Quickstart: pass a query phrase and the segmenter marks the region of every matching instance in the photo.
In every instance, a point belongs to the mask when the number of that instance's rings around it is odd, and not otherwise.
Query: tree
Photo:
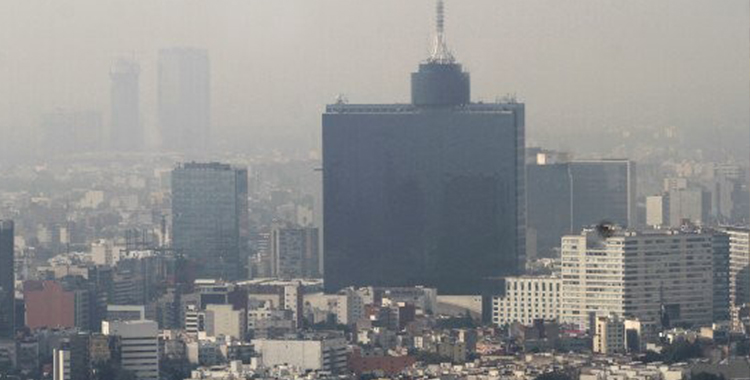
[[[692,343],[685,341],[680,341],[667,346],[663,349],[662,355],[666,363],[671,363],[684,362],[690,359],[699,358],[703,356],[703,348],[699,342]]]
[[[639,360],[645,363],[659,362],[663,362],[664,360],[664,356],[652,350],[648,350],[645,354],[639,357]]]
[[[186,359],[173,359],[167,358],[160,361],[160,378],[166,380],[182,380],[190,377],[192,371],[196,366],[191,363]]]
[[[417,361],[426,364],[433,364],[450,363],[453,361],[449,358],[433,352],[425,351],[419,351],[414,354]]]

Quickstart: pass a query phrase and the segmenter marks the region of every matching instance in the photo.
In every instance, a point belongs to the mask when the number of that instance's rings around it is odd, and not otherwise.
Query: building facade
[[[65,282],[49,281],[25,281],[23,290],[26,313],[26,326],[32,330],[42,328],[72,328],[77,327],[83,329],[89,329],[90,303],[90,293],[85,289],[76,288]]]
[[[505,291],[503,296],[493,297],[493,323],[498,326],[507,326],[514,322],[519,322],[525,325],[531,325],[537,320],[554,320],[559,319],[562,282],[560,278],[549,276],[522,276],[518,277],[507,277],[505,283]]]
[[[624,227],[634,227],[637,221],[636,214],[636,170],[635,163],[624,159],[605,159],[601,160],[583,160],[570,162],[570,166],[572,214],[571,216],[573,233],[578,233],[585,227],[593,226],[606,221]]]
[[[725,228],[724,230],[729,236],[729,293],[730,303],[732,307],[739,307],[745,304],[750,304],[750,228]]]
[[[111,86],[111,92],[109,142],[109,147],[119,151],[136,151],[142,149],[144,144],[144,134],[140,116],[139,93],[139,82],[140,68],[136,62],[120,58],[113,66],[110,72]]]
[[[620,353],[624,353],[626,349],[625,344],[625,327],[623,321],[617,316],[601,316],[596,318],[593,341],[593,352],[606,355],[612,355]]]
[[[270,243],[271,269],[273,276],[284,279],[307,278],[315,278],[320,277],[319,269],[318,238],[318,229],[309,227],[281,226],[274,226],[271,231],[270,238]]]
[[[410,104],[352,105],[342,101],[328,106],[323,116],[324,268],[326,293],[332,293],[349,286],[398,287],[420,285],[436,287],[441,294],[478,294],[502,277],[516,275],[525,261],[525,148],[524,105],[513,100],[494,103],[471,103],[469,74],[465,72],[442,43],[436,42],[435,52],[411,77],[412,100]]]
[[[194,156],[199,156],[209,147],[210,129],[210,70],[208,52],[202,49],[186,48],[173,48],[159,50],[158,67],[158,112],[162,145],[164,150],[175,151]]]
[[[240,261],[246,252],[249,220],[247,170],[217,163],[185,163],[172,170],[172,198],[173,248],[195,263],[198,270],[197,276],[204,278],[232,280],[237,279],[247,271],[242,269],[245,261]]]
[[[0,309],[0,340],[13,339],[15,335],[15,277],[14,268],[15,264],[14,245],[14,225],[13,221],[7,220],[0,220],[0,305],[3,305]]]
[[[300,338],[278,339],[255,339],[251,342],[255,348],[256,352],[260,354],[261,360],[264,366],[287,365],[294,366],[304,370],[320,370],[338,373],[347,369],[347,347],[345,339],[341,336],[314,335]]]
[[[677,324],[688,324],[698,326],[711,323],[713,319],[713,259],[714,251],[711,233],[682,233],[675,231],[636,232],[620,230],[609,236],[590,229],[578,236],[567,236],[562,239],[562,296],[561,321],[575,324],[593,331],[596,317],[616,316],[620,318],[636,318],[644,324],[653,328],[667,327]]]
[[[158,336],[159,332],[157,323],[153,321],[142,320],[140,321],[106,321],[102,322],[102,334],[109,336],[119,337],[120,341],[121,363],[121,368],[125,370],[133,372],[137,380],[159,380],[159,345]]]

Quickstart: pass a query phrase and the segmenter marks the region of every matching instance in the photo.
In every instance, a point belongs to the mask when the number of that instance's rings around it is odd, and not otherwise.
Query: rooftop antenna
[[[436,11],[436,33],[432,55],[427,61],[431,63],[446,64],[450,64],[455,62],[455,58],[447,46],[445,39],[445,11],[444,0],[437,0]]]

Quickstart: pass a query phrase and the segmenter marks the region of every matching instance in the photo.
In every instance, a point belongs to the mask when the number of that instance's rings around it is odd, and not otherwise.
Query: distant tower
[[[166,150],[179,152],[192,156],[201,156],[209,146],[210,128],[210,80],[208,51],[202,49],[182,48],[163,49],[159,52],[158,73],[158,105],[162,147]]]
[[[14,266],[14,225],[12,221],[8,220],[0,220],[0,340],[9,339],[13,339],[15,332],[15,289]]]
[[[142,149],[144,137],[143,128],[140,119],[139,96],[139,80],[140,68],[137,63],[124,59],[119,59],[113,66],[110,72],[111,84],[111,116],[110,125],[109,148],[119,151],[133,151]]]
[[[344,102],[328,105],[323,117],[324,290],[330,293],[351,286],[372,286],[393,287],[423,285],[437,288],[440,294],[486,294],[501,284],[503,277],[517,274],[523,269],[525,249],[524,105],[516,102],[483,104],[470,102],[470,78],[447,47],[445,40],[443,1],[437,3],[437,26],[433,52],[411,76],[412,104],[348,104]]]

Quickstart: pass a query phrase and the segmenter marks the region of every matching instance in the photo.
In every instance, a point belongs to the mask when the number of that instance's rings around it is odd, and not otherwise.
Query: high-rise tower
[[[162,147],[167,150],[181,152],[191,156],[200,155],[208,148],[210,135],[210,84],[209,59],[207,50],[188,48],[163,49],[159,52],[158,73],[158,105]]]
[[[140,67],[134,62],[124,59],[120,59],[115,63],[110,72],[111,84],[111,113],[109,143],[110,148],[120,151],[132,151],[141,149],[143,145],[143,129],[140,119],[139,96],[139,83]]]
[[[246,248],[248,228],[248,196],[247,169],[218,163],[185,163],[172,170],[172,207],[173,229],[173,248],[198,265],[198,277],[215,279],[236,280],[241,275],[241,257]]]
[[[326,291],[333,292],[348,286],[399,286],[422,285],[437,287],[441,294],[479,294],[486,284],[504,276],[516,274],[523,265],[525,248],[524,105],[514,101],[491,103],[470,103],[470,77],[457,62],[445,43],[443,2],[439,0],[435,47],[431,56],[420,64],[418,72],[412,74],[412,103],[406,104],[353,105],[340,102],[328,106],[323,116],[324,218],[324,274]]]
[[[14,225],[12,221],[8,220],[0,220],[0,340],[13,338],[15,331],[15,289],[14,266]]]

